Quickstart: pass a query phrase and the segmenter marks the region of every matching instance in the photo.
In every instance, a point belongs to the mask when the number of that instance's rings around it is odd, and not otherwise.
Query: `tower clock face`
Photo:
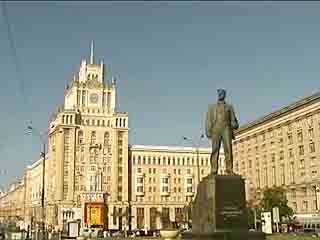
[[[90,102],[96,104],[97,103],[99,98],[98,94],[94,93],[93,92],[90,96]]]

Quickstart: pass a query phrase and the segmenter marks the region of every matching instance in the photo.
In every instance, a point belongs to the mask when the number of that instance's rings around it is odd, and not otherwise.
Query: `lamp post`
[[[36,129],[30,125],[28,125],[27,128],[30,134],[33,134],[39,137],[40,140],[42,145],[42,150],[41,154],[40,154],[43,159],[42,176],[42,188],[41,201],[42,225],[43,235],[45,231],[45,211],[44,207],[45,195],[45,168],[46,150],[46,143],[45,138],[44,138],[42,133],[41,133]]]
[[[197,143],[197,144],[190,138],[189,138],[185,136],[183,136],[183,140],[190,142],[196,150],[196,154],[197,168],[197,184],[201,183],[200,182],[200,174],[199,153],[200,141],[204,138],[204,134],[201,134]]]

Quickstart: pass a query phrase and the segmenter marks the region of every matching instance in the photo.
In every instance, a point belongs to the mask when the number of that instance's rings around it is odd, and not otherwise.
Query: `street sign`
[[[267,234],[272,234],[272,229],[271,216],[271,212],[262,212],[261,215],[262,228],[262,232],[266,233]]]
[[[279,223],[280,222],[279,209],[278,207],[274,207],[272,210],[273,214],[273,220],[275,223]]]

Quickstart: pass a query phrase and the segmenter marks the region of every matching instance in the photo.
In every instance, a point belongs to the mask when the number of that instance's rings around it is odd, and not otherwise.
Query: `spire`
[[[90,59],[90,64],[94,64],[94,42],[92,39],[91,44]]]

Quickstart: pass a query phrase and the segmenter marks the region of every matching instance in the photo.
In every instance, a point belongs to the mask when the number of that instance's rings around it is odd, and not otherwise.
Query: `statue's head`
[[[226,95],[226,90],[222,89],[218,89],[217,91],[218,95],[218,99],[219,101],[223,101],[225,99]]]

